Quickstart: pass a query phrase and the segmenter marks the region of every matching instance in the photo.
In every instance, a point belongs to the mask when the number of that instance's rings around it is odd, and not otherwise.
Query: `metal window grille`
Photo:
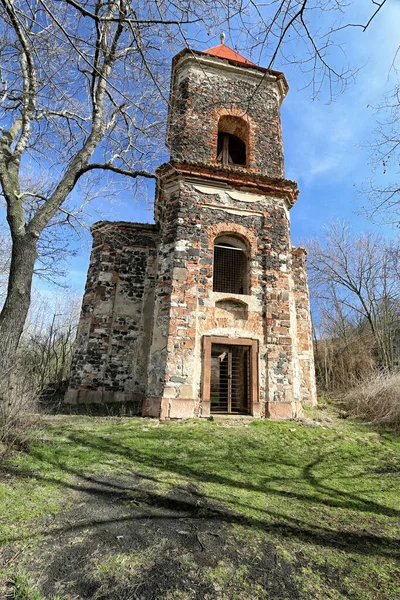
[[[210,392],[211,412],[216,413],[228,413],[245,414],[249,412],[250,382],[250,351],[249,347],[241,346],[229,346],[212,344],[211,363]]]
[[[226,245],[216,245],[214,248],[214,262],[213,291],[238,294],[243,294],[247,293],[247,257],[246,252],[242,249]]]

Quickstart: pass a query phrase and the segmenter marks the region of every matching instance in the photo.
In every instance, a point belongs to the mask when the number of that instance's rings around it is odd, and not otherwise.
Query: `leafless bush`
[[[387,425],[400,431],[400,371],[392,373],[378,373],[373,377],[349,391],[344,398],[344,403],[350,414],[376,424]]]
[[[14,368],[0,375],[0,445],[23,447],[29,439],[31,430],[39,419],[38,413],[44,409],[40,401],[44,394],[52,390],[56,393],[64,380],[68,379],[72,355],[80,304],[76,298],[65,292],[54,296],[50,303],[46,298],[35,292],[28,321],[23,334]]]
[[[0,446],[4,446],[5,448],[16,447],[20,448],[25,446],[29,439],[31,430],[38,423],[37,404],[37,397],[35,391],[34,379],[31,373],[21,368],[21,365],[17,365],[12,372],[1,378],[0,385],[0,396],[3,400],[0,403]]]
[[[71,363],[73,355],[73,350],[80,310],[80,299],[66,292],[55,294],[50,302],[43,299],[37,291],[31,306],[29,318],[22,336],[18,353],[20,363],[26,365],[27,370],[31,371],[35,386],[35,390],[38,395],[48,393],[49,389],[57,391],[69,377]]]
[[[377,363],[373,350],[373,341],[370,334],[357,329],[348,327],[342,336],[339,331],[336,335],[315,341],[314,346],[316,377],[319,391],[329,393],[334,395],[345,392],[362,382],[368,380],[376,373]]]

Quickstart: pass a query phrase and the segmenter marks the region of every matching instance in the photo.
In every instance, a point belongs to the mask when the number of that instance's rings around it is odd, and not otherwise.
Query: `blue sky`
[[[350,219],[355,230],[376,229],[393,236],[393,231],[380,225],[374,225],[362,215],[362,207],[366,200],[359,191],[363,184],[371,175],[371,151],[364,146],[373,141],[377,116],[375,108],[383,99],[384,94],[392,88],[395,78],[391,66],[400,41],[400,4],[392,2],[385,6],[365,34],[356,29],[347,37],[346,52],[349,62],[354,65],[365,65],[358,74],[355,83],[333,102],[328,104],[318,101],[310,102],[306,91],[297,91],[301,83],[293,72],[289,74],[290,91],[282,107],[282,118],[285,144],[286,176],[298,181],[300,192],[299,200],[292,211],[292,236],[295,243],[308,237],[321,235],[322,226],[333,217]]]
[[[392,61],[400,41],[400,4],[394,1],[386,5],[364,34],[360,29],[347,30],[343,39],[347,60],[352,66],[359,67],[364,65],[353,84],[333,102],[327,103],[322,99],[311,102],[309,90],[304,90],[304,78],[296,66],[285,70],[290,90],[282,106],[282,120],[285,149],[285,162],[286,178],[297,180],[301,195],[292,211],[292,242],[297,245],[308,238],[322,235],[323,226],[333,217],[350,220],[356,231],[376,229],[393,236],[393,231],[380,225],[374,225],[360,213],[364,200],[358,191],[370,175],[369,152],[363,145],[372,139],[377,120],[374,108],[394,83],[394,74],[391,70]],[[149,202],[135,200],[117,203],[111,207],[103,206],[105,219],[152,222],[152,212],[149,206],[153,199],[153,193],[149,187]],[[85,234],[80,242],[78,255],[69,261],[69,286],[79,294],[83,292],[90,251],[90,235]],[[209,47],[218,44],[218,36],[210,40]],[[354,19],[362,15],[353,14]]]

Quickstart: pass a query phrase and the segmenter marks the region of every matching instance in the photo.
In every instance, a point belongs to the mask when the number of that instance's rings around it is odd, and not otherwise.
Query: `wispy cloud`
[[[385,6],[364,34],[360,29],[346,29],[346,58],[351,65],[364,67],[359,71],[355,84],[331,104],[324,104],[320,101],[310,102],[307,90],[299,91],[302,84],[302,74],[293,70],[289,81],[291,89],[282,109],[286,152],[286,168],[288,177],[298,179],[306,185],[311,186],[324,178],[334,178],[338,185],[350,178],[357,183],[364,179],[367,168],[368,156],[361,144],[370,138],[375,125],[375,116],[371,106],[376,106],[393,83],[393,70],[390,77],[391,66],[399,44],[398,25],[400,21],[400,5],[392,3]],[[355,23],[361,16],[355,14],[354,19]]]

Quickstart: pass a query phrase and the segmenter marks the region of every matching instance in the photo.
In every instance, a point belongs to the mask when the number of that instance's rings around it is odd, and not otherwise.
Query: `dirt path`
[[[193,487],[189,489],[177,488],[161,494],[155,480],[136,477],[120,478],[100,477],[77,478],[68,494],[67,503],[71,506],[57,516],[48,518],[43,527],[44,538],[29,564],[29,570],[40,575],[40,586],[46,598],[56,593],[72,600],[95,598],[111,600],[197,599],[209,600],[218,598],[252,600],[272,598],[277,600],[301,598],[294,581],[292,567],[278,557],[273,544],[264,543],[253,550],[251,543],[235,542],[239,531],[230,522],[230,514],[221,506],[211,504]]]

